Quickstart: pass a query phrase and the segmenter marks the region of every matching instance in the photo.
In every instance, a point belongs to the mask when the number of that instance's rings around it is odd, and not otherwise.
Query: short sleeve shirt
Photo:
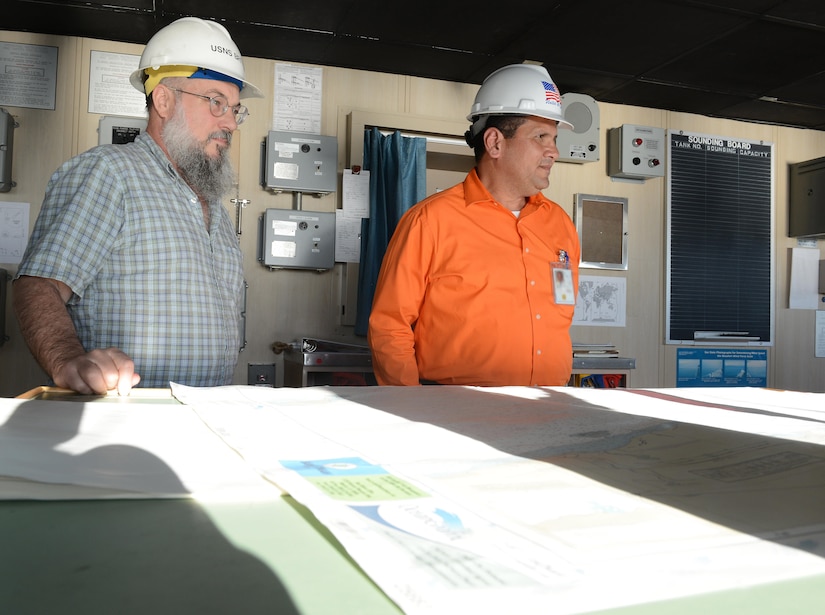
[[[67,306],[85,350],[117,346],[133,358],[143,387],[165,387],[172,381],[193,386],[213,386],[231,383],[241,343],[240,326],[245,286],[241,251],[228,213],[220,203],[210,203],[210,227],[207,233],[200,202],[193,190],[180,178],[159,146],[147,135],[139,135],[133,144],[98,146],[68,161],[50,179],[46,195],[18,274],[56,279],[68,285],[74,293]]]

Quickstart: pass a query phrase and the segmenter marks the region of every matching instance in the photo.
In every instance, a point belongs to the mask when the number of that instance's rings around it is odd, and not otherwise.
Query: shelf
[[[616,357],[574,357],[572,373],[568,386],[578,386],[576,383],[576,376],[587,375],[591,374],[596,375],[609,375],[614,374],[622,377],[618,387],[625,388],[630,387],[630,379],[631,371],[635,368],[636,358]]]

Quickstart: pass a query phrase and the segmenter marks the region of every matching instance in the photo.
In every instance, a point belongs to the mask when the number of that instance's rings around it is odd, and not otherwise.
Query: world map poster
[[[579,279],[578,292],[574,314],[573,325],[603,326],[624,327],[626,323],[626,278],[599,276],[589,276],[581,275]]]

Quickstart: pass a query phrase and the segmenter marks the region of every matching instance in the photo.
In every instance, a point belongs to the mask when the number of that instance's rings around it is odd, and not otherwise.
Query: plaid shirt
[[[50,179],[45,200],[17,274],[57,279],[68,285],[74,293],[67,305],[82,344],[87,350],[115,346],[132,356],[143,387],[167,387],[170,381],[196,386],[213,386],[231,383],[241,343],[240,326],[244,288],[242,254],[228,213],[220,203],[210,203],[211,223],[207,234],[200,202],[151,137],[141,134],[133,144],[98,146],[66,162]]]

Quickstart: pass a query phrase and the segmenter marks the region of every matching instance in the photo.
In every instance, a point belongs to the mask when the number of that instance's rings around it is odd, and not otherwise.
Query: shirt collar
[[[165,171],[168,175],[174,179],[185,183],[166,154],[154,138],[145,133],[141,133],[136,137],[135,142],[140,144],[146,147],[153,158],[155,158],[159,164]]]
[[[171,162],[154,138],[145,133],[142,132],[136,136],[135,142],[147,148],[149,152],[160,164],[163,168],[171,167]]]
[[[468,206],[487,202],[494,203],[498,203],[492,196],[483,184],[478,176],[476,169],[474,167],[468,174],[463,183],[464,189],[465,205]],[[523,213],[529,206],[533,205],[539,207],[548,205],[549,201],[540,191],[530,197],[522,210]]]

